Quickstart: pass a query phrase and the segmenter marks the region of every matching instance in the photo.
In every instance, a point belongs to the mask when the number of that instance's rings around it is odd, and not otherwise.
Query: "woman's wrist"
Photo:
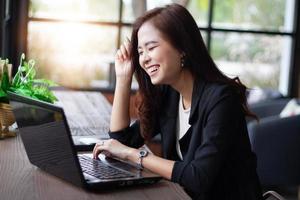
[[[120,94],[123,100],[123,102],[125,97],[130,97],[131,86],[131,82],[123,81],[116,81],[115,90],[115,97],[116,95],[119,96]]]
[[[137,164],[139,159],[139,150],[134,148],[129,148],[127,152],[126,159],[127,160],[133,162]]]
[[[130,89],[132,81],[132,77],[116,77],[116,87],[129,87]]]

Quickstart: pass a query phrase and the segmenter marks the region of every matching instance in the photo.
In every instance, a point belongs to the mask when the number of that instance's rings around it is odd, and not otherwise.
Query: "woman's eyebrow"
[[[151,44],[157,44],[159,42],[155,41],[149,41],[147,42],[146,42],[144,46],[146,46],[146,47]],[[142,48],[140,47],[142,46],[138,46],[138,49]]]

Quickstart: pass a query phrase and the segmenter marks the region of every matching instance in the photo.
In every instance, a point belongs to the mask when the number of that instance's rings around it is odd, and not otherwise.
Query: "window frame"
[[[295,7],[293,19],[293,28],[291,32],[285,31],[276,31],[260,30],[250,29],[228,28],[216,28],[212,26],[215,0],[209,0],[208,16],[208,20],[207,27],[199,27],[199,29],[206,32],[206,42],[207,48],[210,54],[212,53],[211,50],[212,38],[212,33],[232,33],[249,34],[256,35],[279,36],[286,36],[290,37],[292,42],[291,47],[291,55],[289,64],[290,68],[287,80],[288,80],[286,91],[286,96],[298,96],[300,93],[300,86],[298,89],[298,93],[294,86],[299,84],[300,75],[295,77],[295,72],[300,73],[299,65],[300,63],[300,59],[296,60],[295,54],[296,56],[297,46],[299,50],[299,44],[296,43],[297,38],[300,38],[298,22],[299,22],[299,5],[297,0],[295,0]]]
[[[22,52],[26,52],[27,46],[27,26],[28,16],[29,0],[20,1],[18,0],[1,0],[0,18],[1,22],[1,27],[0,32],[1,30],[0,39],[1,43],[0,50],[0,57],[8,58],[13,65],[12,74],[14,75],[17,69],[17,65],[19,64],[19,58]]]

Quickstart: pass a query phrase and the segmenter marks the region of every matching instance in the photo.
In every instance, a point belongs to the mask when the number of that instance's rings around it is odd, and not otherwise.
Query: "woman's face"
[[[151,24],[151,22],[145,22],[140,28],[138,32],[138,44],[139,62],[142,67],[150,77],[152,84],[166,84],[170,85],[175,84],[179,77],[181,70],[181,53],[176,49],[163,37],[162,33]]]

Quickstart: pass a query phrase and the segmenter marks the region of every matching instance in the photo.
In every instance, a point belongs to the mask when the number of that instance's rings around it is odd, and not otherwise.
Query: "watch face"
[[[142,157],[146,156],[148,152],[146,150],[142,150],[139,152],[141,157]]]

